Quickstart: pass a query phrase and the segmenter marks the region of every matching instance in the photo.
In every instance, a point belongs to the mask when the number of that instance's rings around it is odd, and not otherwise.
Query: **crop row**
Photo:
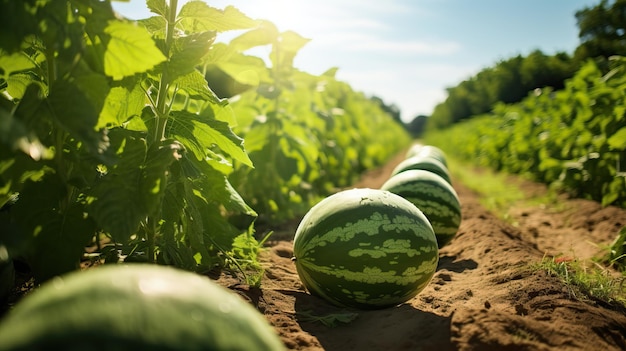
[[[319,77],[297,71],[292,64],[297,51],[309,41],[292,32],[279,32],[272,23],[252,19],[231,6],[218,10],[201,1],[189,1],[179,8],[176,0],[146,0],[152,16],[138,21],[127,20],[114,13],[110,1],[90,0],[45,1],[1,2],[0,13],[12,13],[0,26],[0,126],[0,268],[10,277],[14,261],[21,261],[38,282],[78,268],[81,260],[110,263],[136,261],[159,263],[202,272],[228,265],[241,268],[246,264],[258,265],[254,222],[260,214],[266,218],[291,217],[319,196],[351,182],[359,171],[375,166],[409,142],[407,134],[378,105],[334,78],[332,70]],[[245,87],[237,102],[215,93],[226,85],[237,84]],[[267,66],[262,58],[244,55],[247,50],[261,44],[273,47]],[[221,33],[236,30],[244,33],[227,44],[216,42]],[[220,69],[228,79],[222,84],[209,73]]]
[[[529,175],[534,179],[577,196],[592,199],[607,205],[626,207],[626,92],[626,61],[620,58],[614,58],[611,72],[605,75],[592,60],[587,63],[572,78],[567,81],[563,90],[554,91],[549,88],[537,89],[520,103],[496,105],[492,113],[472,118],[443,131],[430,133],[426,138],[428,142],[441,145],[447,153],[498,170]]]

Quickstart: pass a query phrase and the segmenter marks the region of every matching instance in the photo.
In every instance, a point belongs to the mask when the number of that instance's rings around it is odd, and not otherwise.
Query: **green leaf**
[[[245,29],[254,27],[257,23],[241,12],[236,8],[232,6],[227,6],[223,11],[209,6],[204,1],[190,1],[184,5],[178,15],[178,28],[187,34],[208,31],[213,31],[224,32],[224,31]]]
[[[268,21],[262,21],[257,28],[250,30],[231,40],[229,44],[230,47],[237,51],[244,51],[254,47],[267,45],[271,45],[277,42],[279,37],[279,32],[276,26],[272,23]]]
[[[11,111],[14,107],[13,103],[1,98],[0,99],[0,143],[8,146],[12,151],[16,150],[20,150],[27,155],[33,160],[48,159],[52,157],[53,153],[43,145],[35,133],[29,129],[27,124],[19,118],[19,114],[12,114]],[[32,103],[31,107],[37,107],[42,101],[38,94],[39,90],[37,85],[32,85],[33,89],[29,89],[29,94],[22,100],[25,105]],[[22,112],[21,108],[18,112]]]
[[[187,92],[190,98],[201,100],[215,104],[221,105],[225,103],[221,101],[209,87],[203,75],[198,70],[194,70],[187,74],[179,77],[171,84]]]
[[[93,73],[89,73],[67,80],[58,80],[53,83],[48,98],[48,104],[56,121],[71,135],[85,143],[89,149],[95,152],[100,152],[106,148],[106,142],[104,139],[104,135],[95,128],[98,123],[99,115],[109,91],[108,81],[104,76]]]
[[[109,170],[87,193],[88,204],[87,208],[89,215],[93,217],[101,229],[111,234],[115,241],[122,242],[127,242],[132,234],[137,230],[141,221],[149,214],[142,201],[143,195],[139,187],[142,175],[142,167],[146,158],[147,148],[146,141],[136,134],[121,130],[112,130],[109,134],[112,148],[119,157],[119,162],[113,166]]]
[[[150,34],[154,36],[154,38],[163,39],[165,38],[165,34],[167,21],[163,17],[159,16],[153,16],[146,19],[142,19],[137,22],[146,28]]]
[[[310,39],[305,38],[292,31],[287,31],[280,34],[280,40],[274,45],[270,54],[270,58],[272,62],[273,67],[279,67],[283,69],[290,69],[293,65],[293,61],[297,53],[304,45],[310,41]]]
[[[145,105],[146,96],[140,84],[132,82],[131,86],[121,85],[112,87],[105,100],[103,108],[100,113],[96,129],[107,127],[111,128],[120,126],[131,118],[136,116],[140,116]]]
[[[244,149],[243,144],[243,139],[234,134],[228,123],[211,119],[207,119],[199,120],[200,116],[184,111],[173,111],[169,122],[171,135],[170,137],[180,140],[186,148],[193,152],[198,160],[204,160],[207,155],[206,150],[216,147],[230,156],[248,166],[253,167],[252,163]]]
[[[266,82],[271,81],[269,73],[264,61],[260,58],[256,57],[239,55],[232,57],[229,61],[217,63],[216,66],[225,73],[227,74],[239,83],[253,86],[257,86],[262,82]]]
[[[146,28],[129,22],[111,21],[104,31],[111,36],[104,57],[104,68],[106,74],[116,80],[139,73],[145,72],[151,69],[158,64],[166,60],[166,58],[163,54],[156,46]]]
[[[165,18],[168,18],[169,14],[169,8],[165,0],[146,0],[146,4],[148,8],[151,12],[156,14]]]
[[[618,130],[615,134],[608,138],[607,142],[611,148],[619,150],[623,150],[626,149],[626,127],[622,127],[622,128]]]
[[[27,181],[21,189],[19,199],[11,208],[11,213],[18,228],[17,234],[26,238],[28,242],[22,249],[19,255],[25,257],[37,281],[42,282],[54,276],[77,269],[85,247],[95,232],[95,227],[91,219],[84,216],[84,209],[81,203],[69,203],[64,209],[59,206],[68,197],[62,180],[55,174],[47,173],[36,181]]]
[[[194,34],[176,39],[172,48],[172,53],[167,65],[167,69],[171,80],[176,79],[177,77],[185,75],[195,70],[195,67],[199,66],[202,62],[202,58],[208,53],[212,43],[215,39],[215,32],[208,31],[206,32],[194,33]]]
[[[168,169],[171,164],[182,157],[183,148],[180,143],[172,140],[165,140],[148,148],[142,134],[121,129],[113,129],[110,134],[112,149],[116,150],[119,159],[118,163],[110,167],[106,175],[102,176],[98,183],[87,192],[89,213],[93,216],[102,229],[109,233],[118,241],[125,242],[137,229],[141,221],[156,211],[159,207],[167,185],[167,179]]]

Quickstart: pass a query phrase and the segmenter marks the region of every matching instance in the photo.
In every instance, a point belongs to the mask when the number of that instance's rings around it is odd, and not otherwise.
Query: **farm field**
[[[508,221],[502,220],[484,207],[478,194],[454,179],[452,180],[461,200],[463,218],[458,234],[440,253],[439,267],[430,284],[412,300],[393,308],[366,311],[337,308],[305,292],[292,261],[292,238],[298,223],[297,219],[275,228],[263,259],[266,270],[260,288],[252,288],[227,275],[222,275],[217,282],[236,291],[258,308],[277,330],[289,349],[310,350],[506,350],[621,350],[626,348],[626,310],[589,299],[574,287],[542,270],[533,270],[532,266],[551,256],[564,264],[571,260],[585,261],[597,254],[603,244],[609,244],[626,221],[626,211],[615,207],[602,207],[596,202],[578,199],[559,199],[557,208],[540,204],[510,208]],[[384,167],[366,174],[354,187],[380,187],[405,154],[399,154]],[[516,179],[523,192],[539,195],[548,191],[541,185]]]

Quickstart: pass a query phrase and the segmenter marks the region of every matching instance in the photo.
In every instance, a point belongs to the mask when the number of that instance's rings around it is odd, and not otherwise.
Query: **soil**
[[[480,196],[452,178],[452,182],[460,197],[463,216],[460,228],[454,239],[440,250],[439,266],[429,285],[413,299],[393,308],[365,311],[336,307],[306,292],[299,279],[292,260],[292,239],[299,220],[276,227],[263,259],[266,269],[260,289],[239,284],[232,276],[222,275],[217,281],[239,293],[257,307],[278,332],[288,349],[301,350],[615,350],[626,350],[626,309],[582,295],[579,290],[542,270],[531,269],[532,264],[550,256],[563,261],[589,261],[615,239],[617,233],[626,223],[626,211],[615,207],[601,207],[598,203],[586,200],[561,198],[558,210],[542,205],[515,207],[508,210],[509,220],[505,221],[481,206]],[[365,175],[354,187],[378,188],[388,179],[394,166],[403,159],[403,154],[396,157],[384,167]],[[516,183],[528,194],[540,194],[548,190],[542,185],[516,179]]]

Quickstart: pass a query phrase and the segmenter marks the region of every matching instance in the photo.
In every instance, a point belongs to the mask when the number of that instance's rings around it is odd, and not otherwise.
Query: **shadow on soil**
[[[325,350],[435,350],[442,351],[455,349],[450,341],[450,333],[451,317],[444,317],[417,309],[408,304],[404,304],[394,307],[377,310],[361,310],[336,307],[317,297],[303,292],[290,292],[295,298],[295,308],[297,321],[302,329],[316,338]],[[329,326],[323,322],[334,324]]]

